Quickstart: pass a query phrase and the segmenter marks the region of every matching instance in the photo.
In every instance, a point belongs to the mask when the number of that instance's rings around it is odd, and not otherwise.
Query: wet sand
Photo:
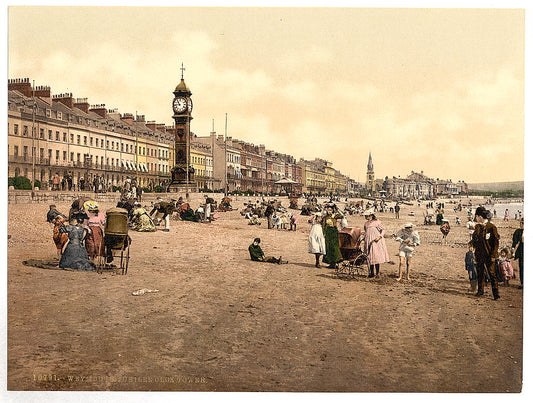
[[[390,235],[408,220],[415,223],[423,241],[415,253],[410,282],[397,282],[398,244],[388,237],[386,241],[393,264],[382,265],[380,278],[339,279],[330,268],[314,268],[314,256],[307,253],[307,238],[310,227],[303,215],[296,231],[268,230],[264,218],[262,226],[249,226],[237,211],[220,213],[220,219],[210,224],[171,221],[171,232],[130,233],[133,240],[128,274],[78,272],[28,266],[21,262],[31,259],[46,263],[53,262],[56,256],[51,227],[45,220],[48,204],[9,205],[8,236],[8,390],[17,390],[230,391],[391,392],[520,392],[522,372],[522,291],[519,286],[517,263],[513,261],[517,277],[509,287],[500,287],[501,299],[493,302],[489,285],[483,298],[471,295],[464,263],[468,235],[465,210],[455,215],[452,204],[446,204],[446,215],[452,226],[447,247],[436,243],[440,238],[438,226],[423,226],[423,207],[403,205],[399,221],[390,213],[377,213]],[[250,262],[247,248],[254,237],[261,237],[264,253],[289,260],[285,265]],[[510,245],[512,234],[519,224],[495,219],[503,244]],[[349,225],[363,226],[363,216],[348,216]],[[131,293],[144,288],[160,291],[137,296]],[[240,208],[248,198],[239,197],[233,205]],[[58,210],[68,213],[68,203],[58,204]],[[455,216],[462,217],[463,227],[454,226]],[[416,216],[406,216],[411,209]]]

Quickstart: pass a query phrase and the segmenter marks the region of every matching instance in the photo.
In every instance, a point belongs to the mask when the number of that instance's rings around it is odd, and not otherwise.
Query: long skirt
[[[309,236],[308,240],[309,246],[309,253],[325,255],[326,251],[325,239],[323,234],[323,230],[321,224],[313,224]]]
[[[74,270],[83,271],[91,271],[95,270],[95,266],[89,259],[86,251],[84,247],[78,242],[69,242],[65,248],[64,252],[60,260],[59,265],[60,268],[69,268]]]
[[[340,250],[339,242],[338,231],[337,227],[329,226],[325,226],[323,230],[326,246],[326,254],[322,259],[324,263],[330,264],[335,264],[342,261],[342,256]]]
[[[85,245],[87,253],[90,258],[93,258],[97,256],[105,256],[104,238],[102,229],[98,226],[90,226],[91,231],[87,235],[85,241]]]

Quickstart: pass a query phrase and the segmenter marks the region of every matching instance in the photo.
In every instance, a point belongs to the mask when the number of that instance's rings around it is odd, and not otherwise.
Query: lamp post
[[[227,174],[227,112],[225,115],[225,123],[224,144],[224,194],[226,197],[229,190]]]
[[[35,161],[36,157],[35,142],[35,114],[36,110],[35,91],[35,80],[33,80],[32,91],[32,146],[32,194],[35,187]]]

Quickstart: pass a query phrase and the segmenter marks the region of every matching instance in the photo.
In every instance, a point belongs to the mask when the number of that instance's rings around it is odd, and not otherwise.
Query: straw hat
[[[368,209],[363,212],[363,216],[369,216],[375,214],[375,212],[374,208],[370,208]]]
[[[97,202],[95,201],[86,201],[83,206],[85,210],[91,212],[99,210],[99,206]]]

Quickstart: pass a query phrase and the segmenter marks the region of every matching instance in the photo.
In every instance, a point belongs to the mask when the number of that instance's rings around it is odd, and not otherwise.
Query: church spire
[[[367,167],[368,170],[373,170],[373,164],[371,154],[369,151],[369,157]]]

